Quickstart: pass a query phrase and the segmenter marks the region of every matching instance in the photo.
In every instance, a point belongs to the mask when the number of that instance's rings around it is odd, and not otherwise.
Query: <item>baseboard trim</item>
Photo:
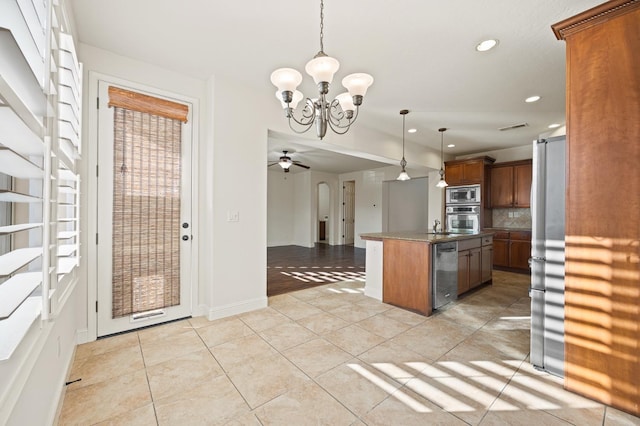
[[[266,296],[260,298],[244,301],[243,302],[216,307],[212,307],[208,309],[207,317],[210,321],[236,315],[259,309],[266,308],[268,305],[268,299]]]
[[[76,344],[78,345],[82,344],[87,343],[89,342],[88,329],[84,328],[86,329],[80,329],[76,331]]]

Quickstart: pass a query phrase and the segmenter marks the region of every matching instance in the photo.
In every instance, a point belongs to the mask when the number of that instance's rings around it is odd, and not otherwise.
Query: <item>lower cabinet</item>
[[[493,237],[489,236],[489,237],[482,237],[481,270],[481,282],[484,283],[492,280],[493,258]]]
[[[481,244],[482,238],[463,240],[458,242],[458,296],[482,283],[482,264],[481,257],[482,253]]]
[[[493,266],[520,270],[523,271],[529,271],[528,260],[531,254],[531,232],[527,231],[499,231],[494,233],[493,246]]]

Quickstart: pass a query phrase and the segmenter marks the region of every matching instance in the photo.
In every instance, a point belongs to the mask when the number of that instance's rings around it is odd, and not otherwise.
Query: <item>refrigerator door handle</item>
[[[546,257],[534,256],[533,256],[528,259],[528,265],[530,269],[532,265],[532,264],[534,261],[539,262],[546,262]]]

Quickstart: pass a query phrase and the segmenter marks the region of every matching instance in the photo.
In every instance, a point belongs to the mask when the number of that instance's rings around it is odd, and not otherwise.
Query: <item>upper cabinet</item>
[[[461,160],[454,160],[445,162],[445,179],[450,186],[458,186],[470,184],[483,184],[488,178],[488,172],[495,159],[486,156],[477,158]]]
[[[515,162],[501,163],[494,165],[491,170],[491,194],[490,196],[492,208],[526,208],[530,207],[530,198],[532,178],[532,160],[524,160]]]

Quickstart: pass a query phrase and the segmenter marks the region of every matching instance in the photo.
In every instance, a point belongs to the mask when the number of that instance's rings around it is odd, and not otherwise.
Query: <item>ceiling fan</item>
[[[290,151],[283,150],[283,156],[280,157],[278,161],[268,164],[268,167],[270,167],[277,164],[280,165],[284,172],[288,173],[291,166],[293,165],[307,169],[310,169],[310,166],[305,165],[298,161],[293,160],[286,154]]]

